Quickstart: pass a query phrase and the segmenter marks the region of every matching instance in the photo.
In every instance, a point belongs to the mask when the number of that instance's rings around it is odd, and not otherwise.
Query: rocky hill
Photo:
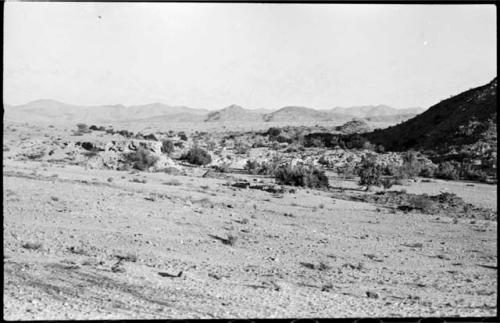
[[[376,106],[371,105],[367,106],[356,106],[347,108],[337,107],[330,110],[331,112],[341,114],[348,114],[353,116],[357,118],[370,118],[374,117],[395,116],[405,116],[409,115],[414,116],[424,111],[424,109],[418,107],[410,108],[398,109],[385,105],[378,105]]]
[[[497,139],[496,135],[497,99],[497,80],[496,78],[488,84],[469,90],[445,100],[433,106],[423,113],[398,125],[369,133],[365,135],[370,142],[383,145],[386,149],[398,151],[410,149],[430,150],[442,153],[460,152],[464,150],[479,149],[478,153],[483,153],[489,150],[496,150]]]
[[[264,116],[264,120],[267,122],[277,122],[302,121],[324,121],[343,120],[347,120],[352,118],[352,116],[346,114],[336,113],[328,111],[317,110],[309,108],[304,107],[288,106],[271,113]]]
[[[126,106],[122,105],[82,106],[64,103],[58,101],[45,99],[30,102],[26,104],[14,106],[10,105],[4,105],[4,116],[5,120],[40,123],[75,123],[79,122],[92,123],[122,122],[145,123],[186,122],[276,122],[333,122],[337,123],[346,122],[354,118],[363,119],[375,122],[386,122],[393,123],[413,117],[419,110],[403,109],[397,109],[386,106],[370,106],[346,108],[336,108],[329,110],[318,110],[306,107],[288,106],[275,111],[262,109],[255,110],[245,109],[237,105],[232,105],[216,111],[210,111],[203,109],[195,109],[183,106],[172,106],[160,103],[154,103],[142,105]]]
[[[217,111],[211,112],[207,115],[204,121],[207,122],[216,122],[239,121],[243,121],[254,122],[263,121],[263,114],[254,112],[250,110],[245,109],[240,106],[234,104],[227,107]]]
[[[134,121],[152,118],[162,117],[168,119],[173,116],[176,119],[194,119],[198,116],[207,114],[209,111],[202,109],[196,109],[180,106],[171,106],[160,103],[155,103],[143,105],[127,106],[122,105],[82,106],[74,105],[52,100],[43,99],[30,102],[26,104],[14,106],[4,105],[4,116],[7,120],[33,122],[48,122],[52,123],[63,122],[93,122],[100,123],[118,121]]]

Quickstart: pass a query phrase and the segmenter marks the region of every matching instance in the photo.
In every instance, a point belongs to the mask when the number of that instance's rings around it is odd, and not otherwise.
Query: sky
[[[39,99],[51,99],[79,105],[123,104],[130,105],[158,102],[213,110],[236,104],[251,109],[259,108],[274,109],[291,105],[322,109],[353,106],[386,104],[397,108],[418,107],[426,108],[462,91],[488,83],[496,76],[496,8],[492,5],[386,5],[332,4],[122,3],[36,3],[6,2],[4,9],[4,104],[22,104]]]

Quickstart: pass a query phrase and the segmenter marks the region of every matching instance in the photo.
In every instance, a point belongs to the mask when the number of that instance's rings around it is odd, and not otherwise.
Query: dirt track
[[[496,315],[497,294],[497,223],[493,221],[461,219],[456,223],[451,218],[417,214],[391,213],[372,204],[332,199],[328,192],[301,189],[281,197],[262,191],[227,187],[224,180],[157,173],[131,174],[127,172],[85,169],[77,166],[65,166],[4,160],[4,319],[72,319],[286,317],[437,316],[473,316]],[[232,246],[212,237],[227,238],[230,234],[237,238]],[[22,248],[26,242],[42,244],[37,250]],[[146,183],[130,182],[135,178],[146,178]],[[438,186],[444,183],[425,183]]]

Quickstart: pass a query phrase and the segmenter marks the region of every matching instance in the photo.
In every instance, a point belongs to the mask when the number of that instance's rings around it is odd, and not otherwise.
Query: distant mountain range
[[[390,150],[401,150],[413,149],[439,151],[443,153],[454,151],[463,152],[465,148],[483,155],[489,151],[497,151],[497,79],[495,78],[490,83],[464,92],[442,101],[415,117],[395,126],[365,134],[366,138],[372,143],[379,144]]]
[[[262,109],[256,110],[245,109],[237,105],[231,105],[218,111],[211,111],[204,109],[195,109],[183,106],[172,106],[160,103],[130,106],[119,105],[81,106],[63,103],[53,100],[36,100],[23,105],[4,105],[4,116],[6,120],[32,122],[79,122],[95,123],[118,122],[247,122],[317,122],[332,121],[341,122],[350,120],[354,118],[366,119],[372,121],[399,121],[409,119],[424,110],[420,108],[398,109],[383,105],[373,106],[360,106],[348,108],[337,107],[329,110],[318,110],[305,107],[287,106],[275,111]]]

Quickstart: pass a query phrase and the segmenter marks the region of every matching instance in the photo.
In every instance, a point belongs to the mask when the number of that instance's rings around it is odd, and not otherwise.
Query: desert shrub
[[[91,131],[86,123],[78,123],[77,125],[77,129],[76,133],[81,134],[88,133],[92,132]]]
[[[180,159],[186,161],[191,164],[198,165],[204,165],[209,164],[212,160],[211,156],[208,152],[203,149],[199,147],[193,147],[186,153],[182,155]]]
[[[180,183],[177,179],[171,179],[173,180],[165,181],[161,184],[166,185],[173,186],[177,186],[181,185],[181,181]]]
[[[270,127],[272,128],[269,128],[266,134],[270,137],[276,137],[281,134],[281,129],[274,127]]]
[[[33,250],[37,250],[41,248],[42,246],[42,244],[37,242],[27,242],[23,244],[22,243],[22,247],[26,249]]]
[[[280,143],[292,143],[292,139],[289,138],[282,135],[279,135],[275,137],[275,140]]]
[[[396,184],[395,180],[390,178],[385,178],[381,180],[381,185],[382,185],[384,189],[388,189],[392,187],[395,183]]]
[[[255,175],[273,175],[277,167],[277,161],[265,162],[260,162],[253,160],[248,160],[244,168],[248,173]]]
[[[92,125],[88,128],[91,130],[98,130],[98,127],[96,125]]]
[[[172,141],[167,139],[162,141],[162,145],[161,149],[162,153],[169,154],[173,152],[174,150],[174,145]]]
[[[88,158],[90,158],[94,157],[98,155],[99,151],[95,149],[91,149],[93,150],[88,150],[84,152],[83,153],[84,156]]]
[[[159,158],[149,151],[141,147],[139,149],[133,152],[126,154],[125,157],[127,163],[132,164],[133,168],[142,171],[146,170],[157,162]]]
[[[375,148],[375,152],[380,153],[384,153],[385,151],[385,149],[383,145],[377,145]]]
[[[217,172],[224,173],[228,173],[230,170],[230,166],[229,168],[230,164],[228,163],[223,163],[221,164],[216,166],[215,169]]]
[[[116,133],[127,138],[133,137],[134,136],[133,132],[126,130],[118,130],[120,131],[116,131]],[[142,136],[141,134],[137,134],[136,136],[138,139],[138,136]]]
[[[412,178],[410,179],[416,178],[419,174],[422,168],[422,165],[418,158],[417,153],[414,151],[408,151],[402,156],[403,160],[403,164],[400,168],[400,176],[402,176],[402,178]]]
[[[183,142],[177,142],[173,144],[175,145],[173,146],[180,148],[184,148],[184,146]]]
[[[459,177],[459,172],[458,163],[450,161],[446,161],[439,164],[437,169],[435,171],[434,175],[436,178],[452,180],[457,180]]]
[[[328,180],[323,170],[310,166],[297,165],[295,166],[287,165],[278,167],[274,173],[275,179],[278,184],[282,184],[286,185],[307,187],[314,188],[328,188],[329,185]]]
[[[366,186],[366,190],[369,190],[371,186],[381,186],[382,184],[381,178],[383,169],[380,165],[376,164],[375,159],[372,157],[363,156],[362,160],[359,166],[358,173],[360,179],[358,184],[361,186]]]
[[[417,209],[425,213],[431,213],[433,209],[434,205],[434,203],[432,199],[425,195],[418,195],[410,197],[409,201],[409,205],[413,208]]]
[[[187,141],[188,139],[187,134],[186,136],[185,132],[181,131],[183,132],[179,132],[178,134],[179,138],[183,141]]]
[[[145,135],[144,138],[146,140],[158,141],[157,137],[153,134],[147,134],[149,135]]]
[[[479,181],[483,182],[487,180],[488,176],[488,174],[483,170],[478,168],[473,165],[464,163],[461,168],[460,171],[460,177],[466,180]]]
[[[422,167],[419,174],[420,177],[430,178],[434,177],[435,168],[429,165],[424,165],[426,166],[422,166]]]

